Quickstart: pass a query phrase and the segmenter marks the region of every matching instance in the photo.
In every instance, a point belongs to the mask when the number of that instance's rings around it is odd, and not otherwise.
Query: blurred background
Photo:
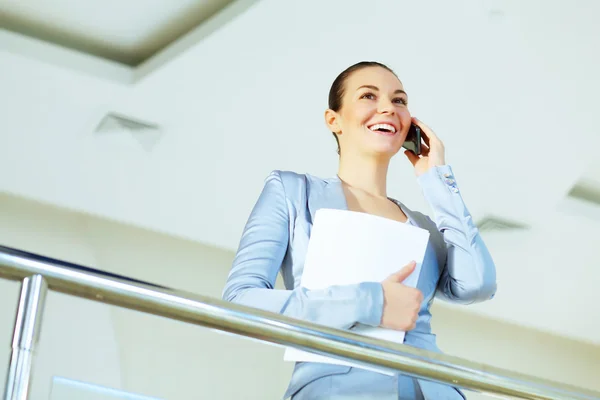
[[[492,301],[472,306],[453,306],[437,301],[433,308],[433,330],[444,353],[599,391],[600,361],[600,273],[597,256],[600,221],[600,130],[597,120],[600,88],[599,1],[484,0],[431,1],[265,0],[103,0],[0,0],[0,245],[9,246],[196,293],[220,297],[246,219],[270,170],[279,169],[330,177],[337,172],[336,144],[323,122],[329,87],[339,72],[359,60],[377,60],[395,69],[409,95],[411,112],[434,129],[444,143],[463,196],[495,260],[498,272],[498,293]],[[160,399],[279,399],[284,393],[293,365],[282,361],[283,349],[189,325],[50,292],[32,390],[33,399],[77,398],[57,395],[56,376]],[[389,193],[413,209],[429,213],[408,161],[399,153],[390,170]],[[0,362],[0,377],[6,374],[19,284],[0,280]]]

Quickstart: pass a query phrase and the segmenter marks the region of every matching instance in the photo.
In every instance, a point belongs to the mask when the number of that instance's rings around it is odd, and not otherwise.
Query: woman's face
[[[411,124],[411,116],[407,106],[408,99],[402,84],[394,74],[382,67],[368,67],[354,72],[346,79],[345,88],[341,109],[336,113],[329,109],[326,115],[327,124],[332,131],[339,133],[338,137],[340,142],[341,154],[348,153],[376,156],[386,155],[390,157],[397,153],[401,148]]]

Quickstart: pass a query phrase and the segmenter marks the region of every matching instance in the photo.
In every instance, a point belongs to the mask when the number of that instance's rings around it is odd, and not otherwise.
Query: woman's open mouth
[[[368,127],[368,129],[375,133],[380,134],[386,136],[392,136],[396,134],[397,130],[393,125],[385,123],[378,123],[380,124],[375,124]]]

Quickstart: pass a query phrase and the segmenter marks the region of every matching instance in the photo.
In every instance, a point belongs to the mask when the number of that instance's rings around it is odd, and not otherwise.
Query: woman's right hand
[[[383,293],[384,297],[383,314],[381,324],[382,327],[404,331],[408,331],[415,328],[418,315],[423,298],[422,292],[417,289],[406,286],[402,283],[415,269],[416,263],[413,261],[392,275],[382,282]]]

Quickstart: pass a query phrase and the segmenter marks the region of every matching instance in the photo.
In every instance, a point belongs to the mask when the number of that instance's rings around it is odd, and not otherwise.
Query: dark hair
[[[397,77],[395,73],[392,69],[381,63],[374,61],[361,61],[349,67],[338,75],[332,84],[329,93],[328,105],[331,110],[338,112],[342,106],[342,99],[344,95],[346,81],[353,72],[370,67],[378,67],[386,69]],[[337,143],[337,153],[340,154],[340,146],[337,134],[333,132],[334,137]]]

